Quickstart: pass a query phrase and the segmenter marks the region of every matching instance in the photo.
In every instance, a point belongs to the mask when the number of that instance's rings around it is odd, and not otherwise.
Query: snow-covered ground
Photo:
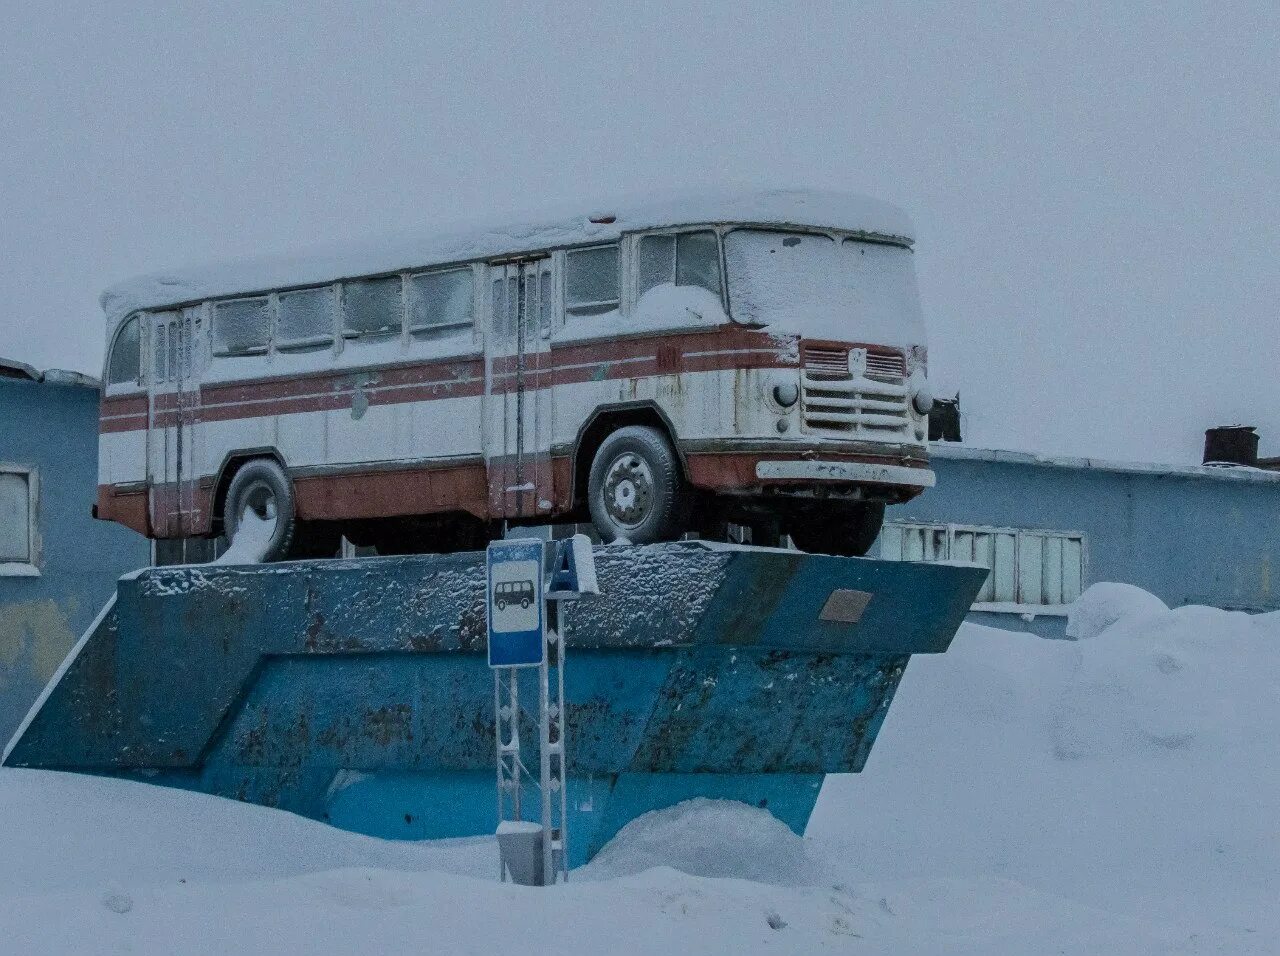
[[[700,800],[636,821],[566,886],[537,891],[496,883],[496,848],[489,838],[416,844],[375,841],[276,811],[145,785],[36,771],[0,770],[0,951],[19,953],[488,953],[511,950],[583,954],[636,953],[1099,954],[1280,953],[1280,615],[1252,617],[1199,608],[1168,611],[1148,596],[1116,586],[1094,587],[1073,623],[1079,642],[1056,642],[966,624],[948,655],[914,658],[865,773],[829,779],[803,841],[755,808]]]

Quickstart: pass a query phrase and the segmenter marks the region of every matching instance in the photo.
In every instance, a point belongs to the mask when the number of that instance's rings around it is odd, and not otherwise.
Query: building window
[[[1084,544],[1083,535],[1049,530],[1017,529],[943,524],[892,523],[886,523],[881,534],[881,557],[889,560],[960,561],[976,562],[992,570],[974,604],[976,610],[1007,610],[1062,608],[1076,599],[1082,591],[1084,578]]]
[[[37,479],[34,469],[0,465],[0,576],[37,576],[37,537],[36,524],[37,506]]]
[[[572,316],[597,316],[616,311],[620,306],[619,247],[615,244],[587,249],[573,250],[566,253],[565,312]]]

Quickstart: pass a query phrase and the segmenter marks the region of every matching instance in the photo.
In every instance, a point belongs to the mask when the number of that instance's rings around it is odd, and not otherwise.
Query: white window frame
[[[0,473],[21,475],[26,479],[28,494],[28,561],[0,561],[0,577],[40,577],[41,544],[39,532],[39,489],[38,470],[34,466],[0,463]]]
[[[932,557],[926,556],[920,560],[952,563],[956,533],[1014,536],[1015,541],[1013,577],[1017,591],[1021,590],[1023,577],[1021,565],[1024,543],[1032,539],[1043,540],[1049,538],[1074,541],[1080,546],[1080,574],[1079,589],[1082,593],[1087,586],[1088,562],[1087,540],[1082,532],[1035,528],[1025,528],[914,521],[894,521],[885,523],[885,528],[917,530],[944,536],[945,552]],[[1019,600],[1013,602],[977,601],[970,607],[973,612],[1016,614],[1027,616],[1045,616],[1066,617],[1071,602],[1056,604],[1032,603]],[[886,554],[887,542],[882,531],[880,541],[880,557],[889,560],[906,560],[901,553],[901,544],[898,555]]]

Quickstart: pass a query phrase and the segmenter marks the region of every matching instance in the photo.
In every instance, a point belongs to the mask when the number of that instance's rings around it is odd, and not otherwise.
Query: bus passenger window
[[[565,312],[574,316],[595,316],[618,310],[620,303],[619,247],[615,244],[588,249],[566,252]]]
[[[674,235],[655,235],[641,237],[638,248],[638,294],[642,295],[650,289],[662,284],[703,287],[717,296],[721,296],[720,259],[716,234],[708,229]]]
[[[335,317],[335,292],[331,286],[280,293],[278,297],[277,330],[277,348],[286,351],[304,351],[309,349],[329,347],[333,344]]]
[[[365,336],[383,336],[399,334],[402,324],[401,276],[396,275],[380,278],[350,281],[343,284],[343,302],[344,336],[350,338]]]
[[[474,277],[470,267],[410,276],[409,282],[409,331],[414,334],[469,328],[473,321],[474,291]]]
[[[163,383],[167,378],[168,371],[167,358],[168,353],[167,346],[167,323],[161,320],[153,321],[153,339],[154,351],[150,379],[153,384]]]
[[[108,365],[107,385],[128,384],[137,384],[140,379],[140,319],[135,316],[126,321],[117,334]]]
[[[169,330],[168,353],[168,375],[171,380],[176,380],[179,376],[179,364],[178,346],[180,322],[172,321],[168,323]]]
[[[214,307],[214,354],[218,356],[249,355],[266,354],[270,338],[270,318],[267,297],[254,298],[217,302]]]

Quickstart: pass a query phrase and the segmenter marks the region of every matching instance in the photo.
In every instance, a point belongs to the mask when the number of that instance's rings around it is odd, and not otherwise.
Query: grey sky
[[[1055,452],[1169,460],[1195,459],[1203,426],[1237,419],[1262,426],[1265,448],[1280,454],[1277,318],[1280,284],[1280,3],[1242,3],[632,3],[587,6],[388,3],[46,3],[7,0],[0,9],[0,295],[0,355],[97,372],[104,338],[95,297],[103,286],[139,271],[254,253],[566,199],[725,181],[854,189],[899,203],[914,216],[934,378],[939,390],[961,390],[974,442]]]

